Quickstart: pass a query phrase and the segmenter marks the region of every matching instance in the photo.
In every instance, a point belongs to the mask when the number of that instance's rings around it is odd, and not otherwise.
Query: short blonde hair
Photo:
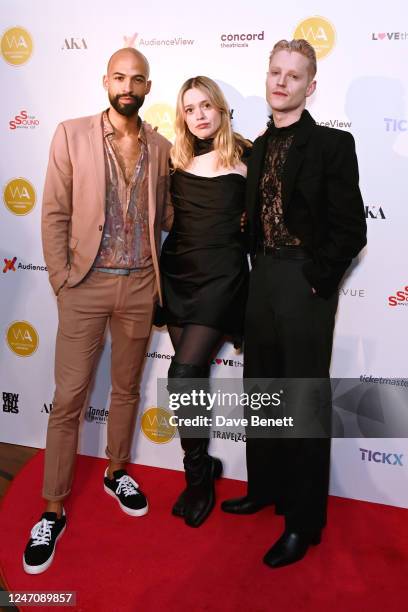
[[[196,76],[185,81],[178,94],[177,102],[175,128],[175,142],[170,152],[173,168],[185,169],[191,161],[194,155],[194,136],[189,130],[185,121],[185,115],[183,99],[186,92],[193,88],[199,89],[207,95],[210,102],[221,114],[221,122],[220,127],[214,139],[214,149],[218,152],[220,165],[224,167],[234,167],[240,160],[244,149],[252,144],[232,130],[229,106],[220,88],[216,82],[205,76]]]
[[[270,54],[269,59],[269,63],[270,63],[274,54],[280,51],[285,50],[291,52],[295,52],[299,53],[305,57],[309,60],[310,68],[309,72],[312,79],[313,79],[317,71],[317,63],[316,54],[314,49],[311,44],[304,39],[294,39],[290,41],[283,39],[275,44]]]

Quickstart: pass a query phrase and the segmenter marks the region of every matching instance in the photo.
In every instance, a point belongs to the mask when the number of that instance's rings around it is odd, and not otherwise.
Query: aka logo
[[[403,466],[402,459],[404,454],[389,453],[385,452],[373,451],[365,449],[360,448],[361,456],[362,461],[366,461],[391,465],[396,466],[396,465]]]
[[[403,289],[396,292],[396,294],[388,297],[388,305],[393,307],[398,306],[408,306],[408,285],[403,288]]]
[[[34,327],[28,321],[14,321],[8,328],[6,335],[6,341],[10,350],[20,357],[27,357],[32,355],[37,350],[39,342],[38,334]]]
[[[15,178],[9,181],[4,188],[3,193],[3,201],[8,210],[12,213],[19,216],[26,215],[31,212],[35,205],[36,201],[36,194],[33,186],[26,178],[18,177],[20,178]]]
[[[368,219],[380,219],[385,220],[386,218],[385,214],[382,207],[377,205],[366,205],[365,208],[365,218]]]
[[[63,50],[87,50],[88,48],[87,44],[85,39],[80,37],[71,37],[69,38],[65,38],[64,41],[63,46],[60,48]]]
[[[28,31],[20,27],[13,27],[4,33],[1,40],[1,53],[5,61],[11,65],[18,66],[23,64],[28,61],[31,56],[33,49],[33,44],[31,36]]]
[[[16,270],[14,266],[15,262],[17,261],[17,257],[12,258],[14,259],[9,260],[5,258],[4,257],[4,261],[5,265],[3,269],[3,273],[5,273],[8,271],[13,271],[15,272]]]
[[[53,406],[53,404],[51,403],[48,404],[44,403],[42,409],[41,408],[41,413],[44,413],[48,415],[51,413]]]
[[[317,16],[313,16],[302,21],[296,28],[293,37],[295,39],[305,39],[314,47],[317,59],[321,59],[327,56],[332,50],[335,44],[336,38],[334,27],[327,19]]]
[[[3,392],[2,396],[3,398],[3,412],[7,413],[18,414],[19,412],[18,404],[19,398],[19,394],[7,392]]]

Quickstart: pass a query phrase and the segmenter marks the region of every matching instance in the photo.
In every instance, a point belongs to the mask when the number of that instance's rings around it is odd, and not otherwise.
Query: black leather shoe
[[[186,524],[191,527],[198,527],[204,522],[211,512],[215,504],[215,488],[214,484],[216,479],[220,478],[222,471],[222,462],[217,458],[206,455],[205,461],[206,465],[203,470],[198,481],[194,482],[190,482],[191,476],[196,477],[196,474],[187,472],[187,485],[184,513],[184,520]]]
[[[186,488],[179,496],[172,508],[172,515],[178,517],[184,517],[187,491]]]
[[[265,564],[272,568],[282,567],[296,562],[302,559],[305,555],[310,545],[318,545],[321,541],[321,531],[318,531],[314,534],[303,534],[285,531],[283,534],[264,556],[263,560]]]
[[[267,506],[272,504],[272,502],[262,502],[253,500],[247,496],[236,498],[223,501],[221,505],[221,509],[225,512],[234,514],[247,515],[253,514],[261,510]]]

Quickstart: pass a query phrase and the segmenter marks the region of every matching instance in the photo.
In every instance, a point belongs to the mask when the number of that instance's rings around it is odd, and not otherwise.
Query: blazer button
[[[103,230],[103,226],[101,225],[99,225],[99,231],[102,231]]]

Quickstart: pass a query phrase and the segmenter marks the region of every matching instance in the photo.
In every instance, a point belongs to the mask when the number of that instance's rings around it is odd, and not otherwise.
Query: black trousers
[[[278,259],[271,255],[259,254],[251,274],[245,329],[244,378],[316,378],[328,380],[338,296],[337,293],[328,299],[322,298],[314,294],[302,271],[305,260],[293,259]],[[326,523],[326,519],[330,458],[330,437],[312,438],[258,438],[248,437],[246,446],[248,478],[248,494],[251,498],[262,501],[274,501],[277,513],[285,515],[286,529],[306,533],[321,529]]]

